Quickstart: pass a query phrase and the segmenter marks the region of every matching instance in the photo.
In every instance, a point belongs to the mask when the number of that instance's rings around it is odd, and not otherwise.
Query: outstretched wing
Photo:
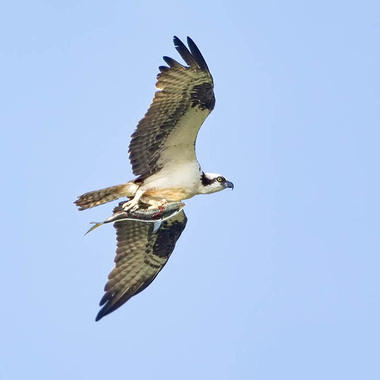
[[[157,77],[156,86],[158,90],[155,94],[153,101],[144,117],[139,123],[136,130],[133,134],[129,148],[129,155],[134,175],[144,178],[159,171],[167,165],[176,165],[186,162],[196,161],[195,148],[196,136],[203,122],[213,109],[215,104],[215,99],[213,89],[213,80],[206,63],[198,48],[191,39],[187,38],[189,49],[175,36],[173,40],[176,49],[188,66],[183,66],[173,59],[168,57],[163,57],[169,67],[163,66],[159,67],[160,72]]]
[[[132,297],[146,288],[155,278],[164,266],[169,258],[175,247],[175,245],[186,225],[187,219],[184,212],[182,211],[173,217],[162,222],[158,227],[153,223],[126,220],[114,223],[117,234],[117,247],[115,260],[115,267],[108,276],[108,281],[105,287],[105,293],[100,302],[100,306],[103,306],[96,317],[96,321],[117,309]],[[114,213],[120,210],[120,206],[115,208]]]

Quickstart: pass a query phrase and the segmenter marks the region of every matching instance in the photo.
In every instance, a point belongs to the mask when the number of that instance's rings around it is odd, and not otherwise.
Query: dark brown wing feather
[[[186,225],[187,219],[183,211],[173,217],[162,222],[157,231],[154,231],[154,223],[139,222],[131,221],[122,221],[114,223],[117,234],[117,247],[115,260],[115,267],[108,276],[108,281],[105,287],[105,293],[100,302],[100,306],[103,306],[96,317],[96,321],[117,309],[132,297],[146,288],[155,278],[164,266],[169,258],[175,247],[175,245]],[[120,211],[120,205],[114,209],[114,213]]]
[[[139,123],[136,130],[133,134],[129,148],[129,155],[134,174],[143,178],[159,171],[166,165],[178,159],[178,153],[187,160],[196,160],[194,144],[200,127],[215,105],[215,99],[213,89],[213,81],[204,58],[195,44],[188,36],[187,40],[189,49],[176,37],[174,37],[174,44],[177,50],[188,66],[183,66],[173,59],[168,57],[163,57],[169,67],[163,66],[159,67],[160,73],[157,77],[156,87],[160,90],[155,93],[153,101],[145,116]]]

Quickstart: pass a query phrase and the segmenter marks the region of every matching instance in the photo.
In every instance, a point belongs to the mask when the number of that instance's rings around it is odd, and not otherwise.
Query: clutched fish
[[[104,224],[117,222],[129,220],[133,221],[153,223],[160,223],[174,216],[180,212],[185,205],[183,202],[169,202],[163,205],[158,208],[142,208],[140,207],[135,210],[131,209],[127,210],[124,209],[122,205],[126,203],[126,202],[120,202],[118,206],[113,210],[113,215],[109,217],[102,222],[92,222],[94,225],[85,233],[87,234],[100,226]]]

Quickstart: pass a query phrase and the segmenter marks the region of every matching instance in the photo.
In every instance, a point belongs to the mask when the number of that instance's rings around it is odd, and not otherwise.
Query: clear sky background
[[[379,165],[380,161],[380,6],[378,1],[164,1],[5,1],[0,10],[0,150],[2,211],[1,216],[1,307],[0,378],[5,379],[244,379],[379,379],[380,197]],[[235,190],[187,200],[188,225],[165,269],[148,289],[99,322],[94,322],[104,285],[114,262],[115,236],[113,226],[105,226],[84,237],[91,221],[100,221],[110,215],[114,204],[79,213],[72,203],[81,193],[133,179],[127,153],[130,135],[152,101],[155,79],[164,54],[180,59],[172,43],[172,35],[191,36],[201,49],[215,80],[216,108],[202,127],[197,144],[198,159],[205,171],[221,173],[235,183]]]

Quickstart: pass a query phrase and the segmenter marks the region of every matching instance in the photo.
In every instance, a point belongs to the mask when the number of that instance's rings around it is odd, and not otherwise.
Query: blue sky
[[[33,1],[6,2],[0,9],[1,112],[2,248],[0,275],[2,286],[0,364],[1,379],[133,378],[138,379],[379,379],[379,230],[380,52],[380,7],[376,1],[306,1],[168,2]],[[198,158],[205,171],[222,173],[235,184],[235,189],[186,201],[189,222],[169,262],[151,286],[114,313],[95,324],[94,320],[106,279],[113,264],[116,237],[112,226],[105,226],[84,237],[90,222],[102,220],[110,215],[113,203],[85,212],[77,212],[72,202],[81,193],[133,179],[127,155],[128,139],[153,98],[155,78],[163,55],[179,58],[172,44],[173,35],[193,37],[206,59],[215,80],[216,108],[201,129],[197,145]]]

